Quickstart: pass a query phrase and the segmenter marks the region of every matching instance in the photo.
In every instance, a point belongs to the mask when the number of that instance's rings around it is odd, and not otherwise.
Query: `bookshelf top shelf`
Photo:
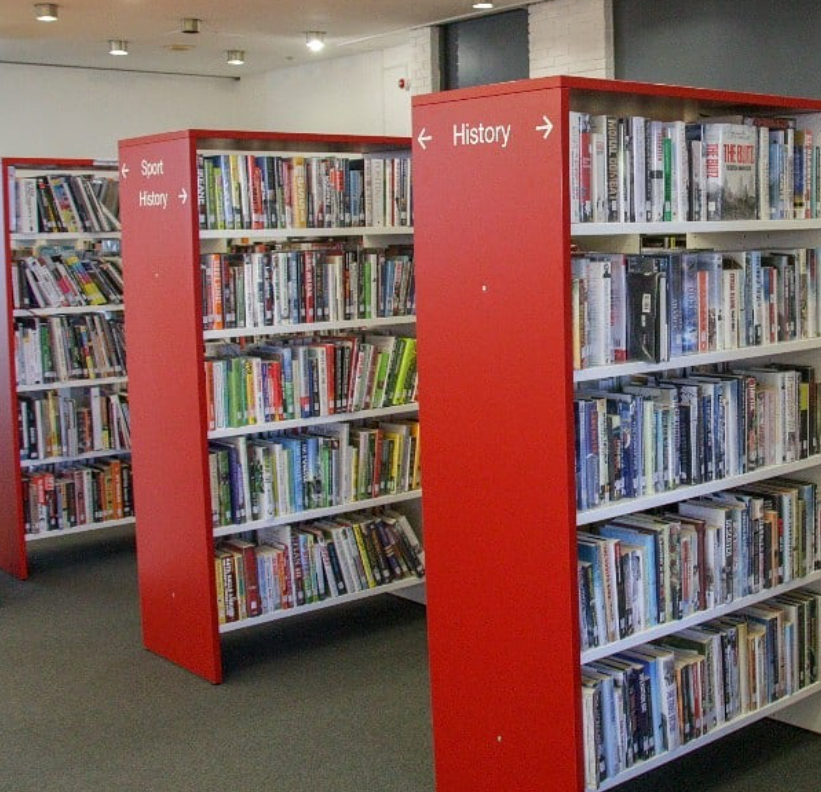
[[[25,318],[67,315],[73,314],[77,315],[95,313],[124,312],[124,304],[117,304],[107,303],[99,305],[73,306],[61,306],[49,308],[22,308],[13,310],[13,316],[16,318]]]
[[[588,237],[643,236],[671,236],[691,234],[731,234],[780,231],[821,231],[821,219],[809,219],[807,220],[749,220],[727,221],[673,222],[618,223],[572,223],[571,228],[571,237],[582,238]]]
[[[366,227],[322,228],[253,229],[209,230],[200,230],[200,240],[232,240],[243,239],[266,240],[281,240],[301,238],[307,238],[314,239],[328,237],[386,236],[407,235],[413,235],[413,227],[407,226],[370,226]]]
[[[102,239],[119,239],[122,232],[62,232],[56,233],[34,232],[16,232],[9,235],[12,242],[29,242],[36,241],[47,242],[94,241]]]

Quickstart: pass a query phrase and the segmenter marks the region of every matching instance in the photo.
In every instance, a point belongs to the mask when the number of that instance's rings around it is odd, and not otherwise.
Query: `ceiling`
[[[407,42],[407,32],[415,27],[478,15],[471,7],[472,0],[233,0],[67,0],[59,3],[59,21],[47,23],[35,20],[34,5],[26,0],[0,0],[0,62],[29,63],[238,77],[324,59],[339,57]],[[305,47],[305,32],[311,30],[326,31],[326,49],[316,56]],[[129,56],[117,57],[108,54],[108,39],[123,39],[129,41]],[[241,67],[226,65],[226,50],[244,49],[247,63]],[[201,19],[199,34],[180,32],[184,16]],[[527,4],[510,0],[498,0],[495,11]]]

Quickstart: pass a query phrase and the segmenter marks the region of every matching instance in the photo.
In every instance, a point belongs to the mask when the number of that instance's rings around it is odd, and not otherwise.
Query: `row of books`
[[[118,180],[106,176],[82,174],[51,174],[31,177],[17,177],[10,180],[13,208],[12,232],[27,233],[103,233],[120,231],[120,225],[118,218],[119,202]]]
[[[821,293],[818,248],[782,251],[709,252],[705,251],[668,252],[651,255],[587,254],[572,256],[573,367],[580,369],[628,361],[662,362],[683,355],[758,346],[821,336]]]
[[[806,589],[798,589],[757,605],[602,660],[582,666],[582,701],[585,779],[587,789],[595,789],[637,763],[673,750],[704,736],[743,715],[790,696],[817,682],[821,631],[819,627],[820,593]]]
[[[257,344],[243,349],[235,344],[208,344],[205,371],[209,429],[216,430],[301,418],[331,415],[414,403],[417,393],[416,338],[372,334],[361,336],[320,336],[291,339],[280,344]]]
[[[313,427],[298,433],[278,434],[272,433],[251,438],[241,436],[211,443],[209,447],[210,486],[213,522],[216,527],[233,525],[297,513],[310,509],[332,507],[377,497],[412,491],[421,487],[419,422],[398,420],[393,422],[351,424],[343,423]]]
[[[36,256],[19,256],[11,265],[13,308],[18,309],[49,308],[91,306],[108,304],[119,305],[123,303],[123,276],[120,258],[98,256],[86,252],[55,248],[42,248]]]
[[[198,156],[198,187],[200,227],[204,229],[231,230],[306,228],[334,228],[368,226],[409,226],[413,223],[410,157],[372,157],[364,158],[235,154],[203,154]]]
[[[129,460],[114,459],[86,465],[57,466],[52,470],[40,470],[22,475],[24,527],[26,534],[36,534],[82,527],[105,521],[124,519],[134,515],[132,469]]]
[[[821,569],[821,529],[815,484],[789,479],[778,478],[681,502],[669,510],[626,515],[578,532],[580,615],[582,649],[606,645],[660,624],[669,623],[800,578]]]
[[[819,175],[821,136],[821,114],[809,114],[794,118],[706,118],[699,122],[662,121],[641,117],[619,117],[570,112],[570,181],[572,222],[647,222],[817,218],[821,213],[821,179]]]
[[[266,327],[281,325],[412,315],[415,311],[415,288],[412,253],[355,247],[346,249],[274,250],[201,255],[203,330]]]
[[[15,329],[15,357],[18,386],[68,382],[72,380],[125,376],[126,366],[125,331],[122,319],[96,313],[73,316],[55,316],[44,319],[17,319]]]
[[[413,528],[404,514],[388,510],[353,513],[339,518],[267,528],[256,533],[256,542],[235,538],[219,543],[214,551],[219,624],[229,623],[302,606],[378,587],[409,578],[424,576],[424,551]]]
[[[43,394],[20,396],[18,400],[18,427],[22,460],[44,460],[54,457],[74,456],[95,451],[118,450],[126,451],[130,449],[130,420],[126,392],[107,392],[99,387],[92,387],[87,390],[69,395],[65,392],[49,391]]]
[[[811,366],[772,364],[722,372],[708,368],[692,370],[689,374],[640,378],[617,389],[580,388],[574,400],[577,509],[589,509],[626,498],[632,498],[672,490],[679,486],[719,480],[769,466],[793,462],[820,453],[818,381]]]

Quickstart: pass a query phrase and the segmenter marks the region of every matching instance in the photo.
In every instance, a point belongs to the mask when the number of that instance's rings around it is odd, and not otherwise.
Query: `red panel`
[[[650,97],[673,98],[699,103],[747,106],[761,105],[774,108],[801,109],[809,111],[821,111],[821,100],[784,96],[681,86],[566,76],[559,76],[511,82],[497,85],[461,89],[442,94],[432,94],[413,98],[414,109],[429,104],[439,104],[444,101],[462,101],[492,96],[537,92],[558,88],[572,89],[579,92],[632,94]]]
[[[428,621],[437,786],[439,792],[582,790],[573,444],[568,215],[566,192],[566,90],[546,89],[515,94],[488,89],[471,101],[453,101],[449,93],[414,106],[414,176],[421,418],[425,436],[423,458]],[[554,126],[548,137],[544,128],[548,119]]]
[[[20,452],[14,351],[13,303],[10,267],[12,255],[9,233],[4,233],[4,254],[3,271],[0,277],[0,309],[5,313],[0,319],[0,568],[21,579],[28,577],[21,494]],[[13,209],[10,204],[9,185],[9,160],[3,160],[2,171],[3,186],[4,230],[8,232]]]
[[[203,377],[195,156],[189,140],[183,136],[157,143],[121,142],[121,201],[125,282],[127,309],[126,318],[137,528],[138,566],[145,646],[215,683],[221,681],[221,663],[214,584]]]
[[[361,152],[388,149],[407,149],[410,144],[409,138],[389,136],[370,136],[335,134],[275,132],[264,131],[189,129],[152,135],[124,141],[125,145],[156,143],[182,139],[190,139],[196,142],[222,141],[264,144],[274,150],[278,142],[304,144],[305,149],[310,149],[312,145],[316,145],[318,150],[323,150],[329,145],[337,146],[342,151]]]

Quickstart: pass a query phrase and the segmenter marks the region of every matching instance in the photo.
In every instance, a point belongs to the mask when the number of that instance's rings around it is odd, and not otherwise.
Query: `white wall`
[[[409,136],[411,127],[410,91],[398,88],[398,79],[410,77],[411,50],[409,44],[373,52],[335,59],[243,78],[240,87],[243,97],[243,127],[250,129],[266,129],[284,131]]]
[[[144,74],[112,71],[0,64],[0,157],[69,157],[116,158],[118,139],[184,128],[240,129],[408,136],[411,130],[411,92],[398,86],[399,79],[410,79],[413,55],[410,43],[371,52],[232,80]]]
[[[141,74],[123,72],[0,64],[0,157],[75,157],[116,158],[118,139],[191,127],[231,128],[241,114],[240,82],[222,79]]]

